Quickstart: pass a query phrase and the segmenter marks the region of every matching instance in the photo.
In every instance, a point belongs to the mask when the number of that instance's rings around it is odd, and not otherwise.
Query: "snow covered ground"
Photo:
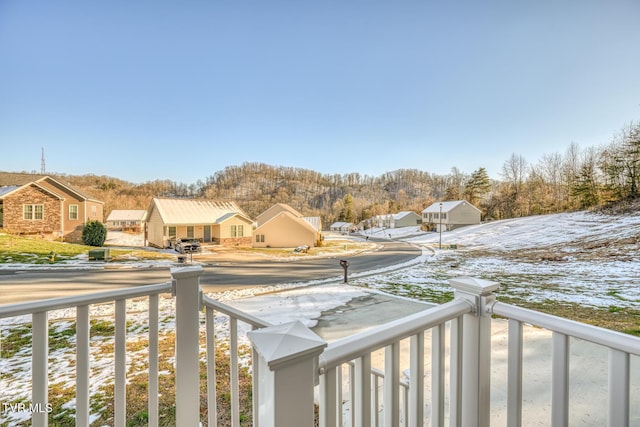
[[[595,306],[636,306],[640,301],[640,215],[610,216],[579,212],[492,222],[442,233],[443,249],[439,249],[439,233],[421,233],[417,227],[381,230],[367,230],[361,237],[369,236],[406,240],[424,248],[423,255],[402,270],[384,269],[373,275],[350,278],[353,286],[330,284],[301,287],[284,284],[273,287],[271,291],[286,291],[255,296],[255,290],[230,291],[212,296],[273,323],[299,320],[312,327],[322,311],[330,310],[362,295],[370,288],[408,295],[416,291],[451,292],[446,279],[459,276],[473,276],[496,281],[503,285],[498,293],[525,296],[530,299],[578,302]],[[30,384],[30,348],[26,348],[9,359],[0,359],[0,387],[3,402],[28,401]],[[70,347],[51,350],[50,384],[72,385],[75,375],[75,354],[71,337]],[[92,380],[92,390],[98,390],[113,378],[113,358],[102,347],[112,345],[112,338],[100,338],[93,341],[91,367],[97,374]],[[143,339],[147,306],[144,301],[129,301],[130,340]],[[52,329],[68,328],[75,315],[75,308],[51,313],[49,317]],[[13,329],[30,321],[30,315],[19,318],[0,319],[0,342],[5,341]],[[163,299],[161,306],[162,327],[172,328],[174,308],[172,299]],[[113,304],[92,307],[92,318],[113,319]],[[0,425],[10,425],[25,418],[25,412],[0,412]],[[145,350],[128,355],[128,365],[133,369],[144,358]],[[111,240],[110,244],[131,245],[136,243]],[[72,398],[65,407],[73,407]],[[224,339],[224,329],[217,336]],[[450,245],[456,245],[458,249],[448,249]]]
[[[394,238],[402,239],[431,249],[434,253],[425,263],[410,269],[388,274],[376,281],[361,279],[353,283],[401,294],[419,294],[419,288],[444,292],[450,291],[447,280],[459,276],[471,276],[495,281],[501,284],[498,295],[512,295],[539,301],[566,301],[601,307],[622,307],[637,306],[640,300],[640,214],[615,216],[584,212],[575,212],[489,222],[442,233],[442,251],[439,247],[440,233],[419,233],[417,227],[384,231]],[[457,249],[447,249],[454,244]]]

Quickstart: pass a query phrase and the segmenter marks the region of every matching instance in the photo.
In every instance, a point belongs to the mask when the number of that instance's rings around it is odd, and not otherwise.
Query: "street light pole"
[[[439,249],[442,249],[442,203],[439,203],[439,209],[440,207],[439,216]]]

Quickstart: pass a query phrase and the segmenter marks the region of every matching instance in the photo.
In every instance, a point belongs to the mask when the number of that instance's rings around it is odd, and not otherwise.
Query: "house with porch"
[[[467,225],[480,224],[482,211],[470,203],[464,200],[452,201],[436,202],[431,205],[422,211],[422,223],[426,225],[429,230],[440,231],[449,231]]]
[[[0,173],[0,227],[11,233],[29,235],[35,235],[50,239],[60,239],[71,242],[82,242],[82,230],[88,221],[98,221],[103,222],[103,211],[104,203],[90,196],[57,178],[45,175],[14,173]]]
[[[290,248],[305,245],[311,247],[317,246],[321,238],[321,221],[319,217],[305,217],[299,212],[287,204],[278,203],[272,206],[257,217],[257,227],[253,232],[254,236],[253,247]]]
[[[173,247],[176,239],[187,238],[195,239],[204,243],[213,243],[228,246],[250,246],[252,242],[253,228],[253,221],[235,202],[197,199],[153,198],[147,211],[147,221],[145,229],[145,238],[148,245],[161,248]]]

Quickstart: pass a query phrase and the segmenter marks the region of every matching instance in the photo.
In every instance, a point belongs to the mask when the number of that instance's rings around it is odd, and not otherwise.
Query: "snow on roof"
[[[146,210],[112,210],[108,216],[106,221],[143,221],[146,216]]]

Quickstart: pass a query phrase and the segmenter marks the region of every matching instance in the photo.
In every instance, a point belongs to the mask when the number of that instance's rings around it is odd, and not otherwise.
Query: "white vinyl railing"
[[[148,297],[149,339],[148,359],[149,373],[149,400],[148,407],[150,426],[157,425],[158,415],[158,301],[159,294],[171,292],[171,283],[163,284],[46,300],[4,306],[0,306],[0,318],[4,318],[28,315],[32,316],[31,404],[32,426],[47,426],[49,411],[48,398],[49,358],[49,327],[48,314],[53,311],[71,308],[75,308],[76,316],[76,382],[75,387],[76,405],[76,426],[89,426],[90,408],[90,325],[89,306],[107,303],[115,303],[114,396],[114,424],[120,426],[126,425],[126,301],[135,298]]]
[[[609,381],[608,425],[617,427],[630,425],[630,357],[640,355],[640,339],[627,335],[496,302],[493,292],[499,284],[471,278],[460,278],[449,281],[456,292],[453,301],[328,344],[299,322],[273,325],[203,295],[198,284],[203,268],[191,266],[172,270],[173,283],[163,284],[0,307],[0,318],[32,315],[32,406],[47,409],[49,369],[48,314],[53,310],[76,307],[76,426],[89,426],[90,406],[90,306],[114,302],[115,345],[114,354],[114,426],[126,426],[126,363],[127,323],[126,300],[148,297],[149,339],[148,361],[149,377],[149,425],[158,426],[158,327],[159,323],[158,296],[171,291],[175,297],[175,328],[176,426],[197,427],[201,422],[200,405],[200,379],[202,322],[206,336],[207,426],[217,426],[215,349],[221,338],[228,339],[232,427],[240,427],[239,376],[239,342],[246,329],[252,347],[253,401],[253,427],[313,427],[315,407],[319,407],[319,420],[322,427],[422,426],[427,422],[434,426],[489,426],[491,410],[491,315],[509,318],[507,418],[509,426],[522,426],[522,396],[523,324],[531,324],[553,331],[551,426],[559,427],[569,424],[569,336],[592,342],[609,349]],[[47,411],[33,411],[31,422],[33,426],[47,426]],[[383,351],[383,369],[374,366],[373,355]],[[408,357],[406,374],[409,379],[402,379],[401,357]],[[221,316],[228,319],[225,331],[217,329],[225,322],[216,322]],[[425,341],[431,339],[431,354],[425,354]],[[424,383],[427,376],[431,378],[429,387]]]

